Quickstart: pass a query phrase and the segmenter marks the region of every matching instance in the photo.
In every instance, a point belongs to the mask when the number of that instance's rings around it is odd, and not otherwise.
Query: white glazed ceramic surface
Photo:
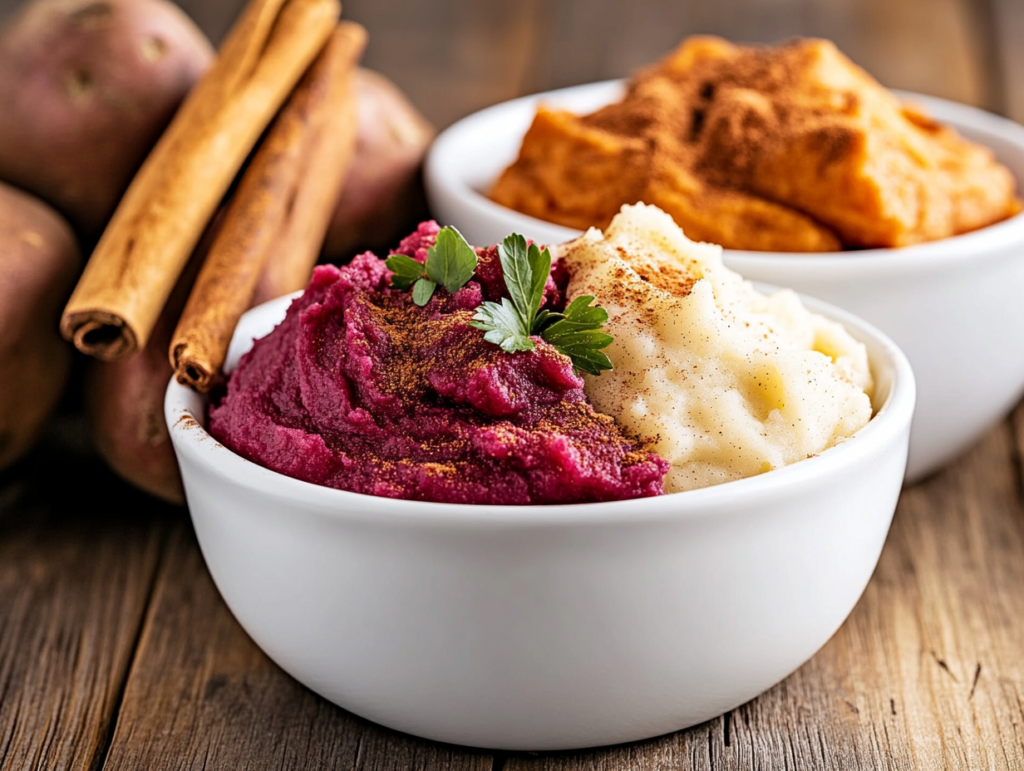
[[[795,254],[724,251],[725,264],[749,279],[790,287],[848,310],[886,331],[906,353],[917,374],[918,406],[913,426],[907,480],[918,480],[961,453],[1018,401],[1024,389],[1024,214],[973,233],[915,247],[826,254]],[[515,156],[540,100],[583,113],[620,98],[622,82],[604,82],[527,97],[486,109],[453,125],[439,137],[428,155],[425,178],[431,208],[440,223],[457,226],[472,244],[492,244],[514,230],[542,243],[561,243],[578,235],[578,231],[528,217],[491,202],[483,194]],[[1024,127],[969,106],[904,92],[903,97],[923,104],[931,114],[973,140],[988,146],[1019,180],[1024,180]]]
[[[913,374],[903,354],[879,332],[838,311],[811,305],[840,320],[867,344],[878,385],[876,417],[854,438],[820,455],[768,474],[707,489],[648,499],[598,504],[526,507],[448,505],[379,498],[318,487],[259,467],[228,451],[204,430],[205,399],[171,380],[164,404],[194,526],[209,570],[233,614],[271,658],[310,689],[359,715],[396,729],[445,742],[504,749],[579,748],[641,739],[699,723],[747,701],[791,673],[825,643],[849,614],[872,574],[891,521],[903,477],[914,397]],[[284,315],[287,297],[246,313],[235,335],[228,366]]]

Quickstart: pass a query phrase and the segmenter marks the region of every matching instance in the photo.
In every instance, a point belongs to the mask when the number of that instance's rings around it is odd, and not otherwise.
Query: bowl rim
[[[777,252],[722,249],[726,262],[738,267],[745,265],[776,266],[780,269],[793,269],[797,262],[802,270],[836,272],[846,269],[864,270],[867,266],[881,276],[920,269],[921,263],[936,268],[966,260],[975,260],[983,253],[1002,255],[1008,245],[1024,243],[1024,215],[1023,211],[1009,218],[973,231],[933,241],[901,247],[824,252]],[[536,105],[548,99],[578,98],[611,101],[622,92],[628,79],[614,79],[566,87],[522,96],[484,108],[457,121],[440,133],[429,150],[425,160],[424,177],[429,195],[434,185],[463,203],[492,217],[514,217],[546,228],[559,228],[565,232],[567,241],[579,235],[579,231],[512,210],[489,199],[466,181],[460,166],[447,163],[447,159],[459,153],[460,147],[481,122],[493,120],[495,115],[533,113]],[[946,99],[904,90],[888,89],[902,100],[923,105],[934,118],[960,132],[965,128],[972,132],[994,136],[1019,148],[1024,165],[1024,126],[980,108]],[[1023,194],[1024,179],[1017,179],[1017,194]]]
[[[590,503],[520,505],[455,504],[390,498],[335,489],[292,478],[241,457],[216,440],[205,428],[207,398],[171,378],[165,392],[164,415],[176,454],[189,462],[205,467],[225,483],[281,500],[294,500],[329,517],[367,520],[379,524],[438,526],[489,526],[589,524],[649,521],[672,517],[698,518],[714,516],[722,510],[764,503],[768,498],[786,496],[797,486],[819,483],[899,440],[902,431],[908,434],[917,394],[912,367],[901,349],[884,333],[858,317],[829,304],[800,295],[801,301],[811,310],[839,322],[868,347],[873,371],[882,366],[889,370],[890,391],[867,425],[848,439],[813,456],[763,474],[704,488],[652,497]],[[252,333],[251,328],[272,317],[274,326],[301,291],[263,303],[244,314],[235,331],[231,352],[245,352],[262,332]]]

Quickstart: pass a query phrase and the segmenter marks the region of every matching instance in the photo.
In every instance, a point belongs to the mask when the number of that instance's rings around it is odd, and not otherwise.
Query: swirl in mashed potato
[[[607,352],[615,369],[598,377],[586,376],[586,393],[595,409],[612,416],[651,451],[672,464],[665,481],[665,492],[688,490],[751,476],[812,456],[848,438],[868,422],[872,414],[870,396],[873,385],[865,347],[837,323],[805,310],[795,293],[786,289],[766,297],[723,264],[719,246],[690,241],[669,215],[654,206],[624,206],[604,233],[594,228],[561,249],[561,259],[570,276],[568,296],[591,294],[610,312],[606,330],[616,339]]]

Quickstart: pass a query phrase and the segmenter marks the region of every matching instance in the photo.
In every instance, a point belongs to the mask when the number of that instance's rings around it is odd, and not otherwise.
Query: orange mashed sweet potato
[[[1011,173],[995,161],[991,152],[930,119],[920,108],[903,103],[825,40],[807,39],[772,48],[734,45],[714,37],[693,37],[652,68],[640,72],[630,83],[623,100],[585,116],[540,106],[516,160],[500,177],[489,194],[496,202],[543,219],[576,228],[605,227],[623,205],[643,201],[668,211],[691,239],[714,242],[733,249],[799,252],[910,245],[967,232],[1002,220],[1021,210]]]

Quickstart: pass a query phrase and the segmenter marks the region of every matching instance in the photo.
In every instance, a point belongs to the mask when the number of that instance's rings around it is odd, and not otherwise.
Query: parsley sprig
[[[428,249],[426,262],[422,264],[407,255],[393,254],[386,259],[385,264],[393,273],[391,287],[401,290],[412,289],[412,299],[419,306],[426,306],[438,285],[442,285],[449,293],[453,293],[466,284],[474,274],[477,264],[476,251],[454,227],[444,227],[438,233],[434,245]]]
[[[590,295],[582,295],[577,297],[568,305],[563,313],[542,312],[546,324],[540,333],[543,339],[571,359],[575,370],[599,376],[602,371],[612,369],[611,361],[601,349],[613,343],[614,337],[599,331],[608,319],[607,310],[598,306],[589,306],[595,298]]]
[[[609,317],[604,308],[589,305],[595,298],[589,295],[577,297],[560,313],[540,309],[551,264],[550,251],[527,243],[523,235],[511,234],[497,248],[508,295],[499,303],[484,301],[474,314],[472,326],[485,331],[484,339],[509,352],[534,350],[535,345],[530,336],[539,336],[571,360],[575,370],[595,375],[612,368],[610,360],[601,350],[613,342],[613,337],[599,331]],[[439,284],[452,294],[466,284],[474,274],[477,264],[477,253],[454,227],[445,227],[440,230],[424,264],[404,254],[391,254],[384,263],[393,272],[391,287],[400,290],[412,290],[412,300],[419,306],[426,306]]]
[[[598,331],[607,320],[608,314],[602,307],[589,305],[595,298],[588,295],[576,297],[561,314],[540,309],[551,262],[549,249],[540,250],[534,243],[528,246],[523,235],[511,234],[498,247],[498,253],[509,298],[501,297],[501,303],[484,301],[474,315],[473,326],[486,332],[483,338],[508,352],[533,350],[535,346],[530,336],[537,335],[571,359],[574,369],[595,375],[612,368],[610,360],[601,350],[614,340],[611,336]]]

